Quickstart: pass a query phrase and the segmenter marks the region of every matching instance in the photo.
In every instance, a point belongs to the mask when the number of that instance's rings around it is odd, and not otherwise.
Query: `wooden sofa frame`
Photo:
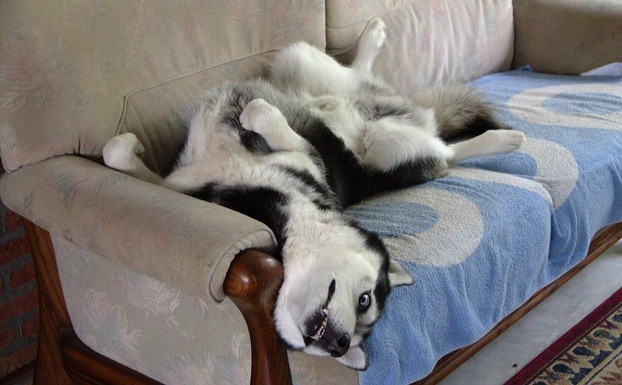
[[[81,342],[74,332],[67,310],[63,295],[50,236],[47,231],[23,219],[25,230],[33,256],[39,295],[40,327],[37,357],[35,368],[34,383],[54,385],[80,383],[107,384],[158,384],[160,383],[97,353]],[[272,311],[283,276],[282,266],[273,256],[254,250],[246,250],[236,256],[229,269],[225,283],[225,292],[241,311],[246,321],[250,335],[252,355],[251,384],[256,385],[292,384],[286,349],[279,342],[272,322]],[[601,230],[592,241],[586,258],[560,278],[536,293],[523,305],[503,320],[485,336],[473,345],[457,350],[442,359],[431,374],[415,384],[422,385],[436,384],[455,369],[514,323],[606,250],[622,237],[622,222]]]

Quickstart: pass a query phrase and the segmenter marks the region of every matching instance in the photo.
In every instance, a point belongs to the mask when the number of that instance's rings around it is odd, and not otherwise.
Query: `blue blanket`
[[[394,258],[400,261],[416,280],[415,285],[396,288],[367,343],[370,361],[368,370],[360,374],[361,384],[409,384],[427,375],[442,356],[478,340],[503,318],[527,300],[533,293],[576,265],[586,254],[591,239],[600,228],[622,220],[622,77],[569,77],[538,74],[530,71],[513,71],[484,77],[474,82],[500,110],[504,121],[527,135],[527,140],[519,151],[510,154],[478,158],[463,162],[446,177],[426,184],[376,197],[349,209],[349,213],[364,227],[381,235]]]

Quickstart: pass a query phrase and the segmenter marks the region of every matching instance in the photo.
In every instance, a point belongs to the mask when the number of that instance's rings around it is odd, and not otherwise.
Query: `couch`
[[[579,78],[579,73],[622,59],[622,4],[610,1],[516,0],[429,0],[223,1],[219,0],[46,2],[7,0],[0,3],[0,154],[5,172],[0,181],[1,201],[23,217],[35,261],[40,297],[41,327],[35,380],[36,384],[99,383],[239,384],[244,383],[412,383],[432,373],[426,383],[437,381],[584,265],[622,236],[622,81],[619,77]],[[340,365],[334,360],[285,351],[274,334],[270,314],[283,271],[272,255],[276,241],[268,226],[235,212],[140,181],[102,166],[101,152],[106,140],[119,133],[134,132],[146,147],[145,163],[158,174],[167,173],[184,138],[184,111],[201,92],[226,78],[261,77],[276,49],[298,40],[309,41],[347,63],[368,20],[380,16],[388,26],[387,42],[373,69],[405,95],[427,85],[471,81],[499,108],[502,118],[528,135],[526,146],[517,153],[473,160],[460,165],[442,180],[373,198],[348,210],[355,220],[383,237],[394,257],[403,261],[418,283],[396,290],[368,343],[371,367],[361,374]]]

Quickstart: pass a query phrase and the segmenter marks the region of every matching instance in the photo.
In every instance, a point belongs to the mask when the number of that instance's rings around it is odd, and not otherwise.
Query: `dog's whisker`
[[[329,287],[327,299],[326,301],[323,309],[327,308],[328,305],[331,300],[333,295],[335,291],[336,283],[335,279],[333,279],[330,284]]]

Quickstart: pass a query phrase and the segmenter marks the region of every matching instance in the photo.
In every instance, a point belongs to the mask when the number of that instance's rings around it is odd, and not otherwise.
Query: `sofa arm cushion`
[[[514,0],[515,33],[515,53],[513,61],[514,68],[526,65],[533,67],[535,71],[562,74],[578,74],[609,63],[622,60],[622,3],[603,0],[585,2],[581,0]]]
[[[250,248],[271,251],[276,243],[274,236],[267,226],[255,220],[231,210],[138,180],[85,159],[73,156],[63,156],[37,163],[3,176],[0,183],[0,194],[6,206],[54,234],[62,237],[74,244],[103,257],[115,260],[143,274],[150,276],[187,292],[219,301],[224,299],[223,283],[230,263],[239,251]]]

